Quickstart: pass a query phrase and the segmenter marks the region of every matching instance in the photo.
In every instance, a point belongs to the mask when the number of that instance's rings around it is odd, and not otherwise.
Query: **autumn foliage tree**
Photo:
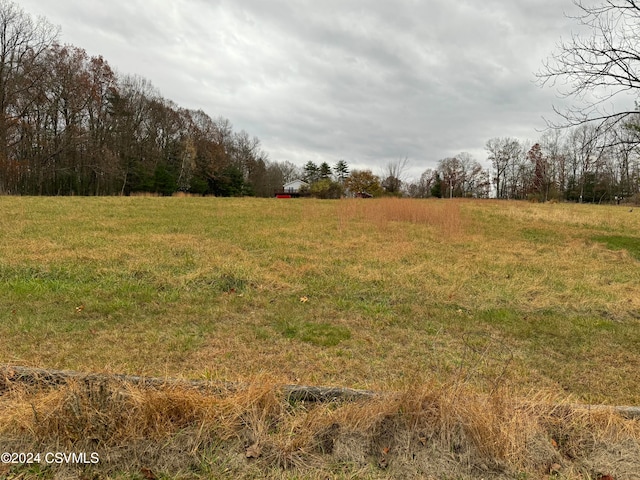
[[[227,119],[211,118],[202,111],[187,110],[162,97],[148,80],[134,75],[117,75],[102,56],[89,56],[82,48],[56,43],[58,31],[42,19],[34,20],[14,2],[0,0],[0,194],[101,195],[128,194],[142,191],[167,195],[180,191],[203,194],[244,195],[259,192],[267,197],[283,185],[277,164],[272,166],[258,139],[243,131],[235,132]]]
[[[547,161],[542,151],[542,149],[539,143],[535,143],[527,153],[527,158],[533,165],[534,169],[533,174],[531,191],[539,200],[544,201],[548,200],[549,187],[550,187],[547,175]]]
[[[353,195],[363,195],[361,194],[370,195],[376,197],[383,195],[383,189],[380,183],[380,179],[369,170],[353,170],[348,178],[345,180],[344,185],[347,190]]]

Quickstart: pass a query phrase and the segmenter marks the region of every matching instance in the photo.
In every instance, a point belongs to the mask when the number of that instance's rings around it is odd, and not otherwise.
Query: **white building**
[[[305,186],[308,187],[309,185],[308,183],[303,181],[304,180],[297,179],[283,185],[283,189],[284,193],[289,193],[287,194],[295,193],[299,193],[300,189]]]

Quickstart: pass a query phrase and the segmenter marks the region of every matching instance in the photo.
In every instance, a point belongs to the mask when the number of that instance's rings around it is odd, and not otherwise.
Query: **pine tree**
[[[431,188],[431,194],[433,197],[440,198],[442,197],[442,180],[439,173],[437,172],[436,172],[432,187]]]
[[[343,183],[346,178],[348,177],[349,173],[349,169],[346,161],[342,160],[339,160],[336,164],[334,168],[334,171],[339,182]]]
[[[321,179],[328,179],[330,178],[332,173],[332,169],[331,168],[327,162],[324,162],[320,165],[319,170],[319,175]]]
[[[303,168],[304,173],[303,174],[303,178],[305,182],[311,184],[319,180],[319,168],[314,162],[310,161],[305,164]]]

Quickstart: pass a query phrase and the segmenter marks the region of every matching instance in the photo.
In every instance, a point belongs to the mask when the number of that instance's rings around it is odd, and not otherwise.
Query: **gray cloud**
[[[102,54],[119,72],[140,74],[152,82],[164,96],[187,108],[201,108],[213,116],[225,116],[238,128],[258,136],[272,159],[302,164],[309,160],[333,163],[342,158],[352,165],[380,169],[387,161],[408,156],[415,176],[444,157],[467,150],[484,162],[483,144],[494,135],[536,139],[544,125],[543,116],[550,116],[556,93],[536,87],[533,74],[561,36],[570,35],[571,21],[562,16],[572,3],[547,0],[429,1],[290,1],[120,0],[101,2],[21,0],[21,6],[34,15],[43,15],[62,28],[62,41],[85,48],[91,54]]]

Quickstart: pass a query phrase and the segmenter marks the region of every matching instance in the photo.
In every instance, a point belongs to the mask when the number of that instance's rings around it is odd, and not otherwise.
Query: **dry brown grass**
[[[346,226],[355,220],[364,221],[388,232],[389,224],[401,222],[405,228],[407,224],[423,225],[431,227],[436,235],[448,239],[452,238],[461,234],[467,224],[461,212],[461,205],[465,202],[461,200],[450,201],[434,200],[403,199],[392,197],[374,199],[349,199],[340,201],[337,207],[338,216],[342,226]]]
[[[150,467],[157,473],[178,478],[202,478],[207,475],[229,478],[297,478],[304,471],[311,478],[320,472],[340,478],[413,478],[540,478],[554,469],[565,479],[595,478],[598,473],[618,475],[640,467],[640,460],[632,455],[639,451],[640,425],[608,410],[582,409],[548,396],[520,399],[501,389],[488,396],[464,384],[414,386],[398,393],[384,393],[373,400],[322,405],[287,402],[271,379],[263,377],[232,390],[220,387],[208,392],[185,386],[139,387],[116,380],[86,382],[79,378],[59,387],[5,385],[0,400],[0,446],[4,449],[48,449],[72,451],[98,451],[103,462],[94,468],[96,474],[112,475],[116,472],[137,472]],[[117,454],[125,446],[127,455]]]

